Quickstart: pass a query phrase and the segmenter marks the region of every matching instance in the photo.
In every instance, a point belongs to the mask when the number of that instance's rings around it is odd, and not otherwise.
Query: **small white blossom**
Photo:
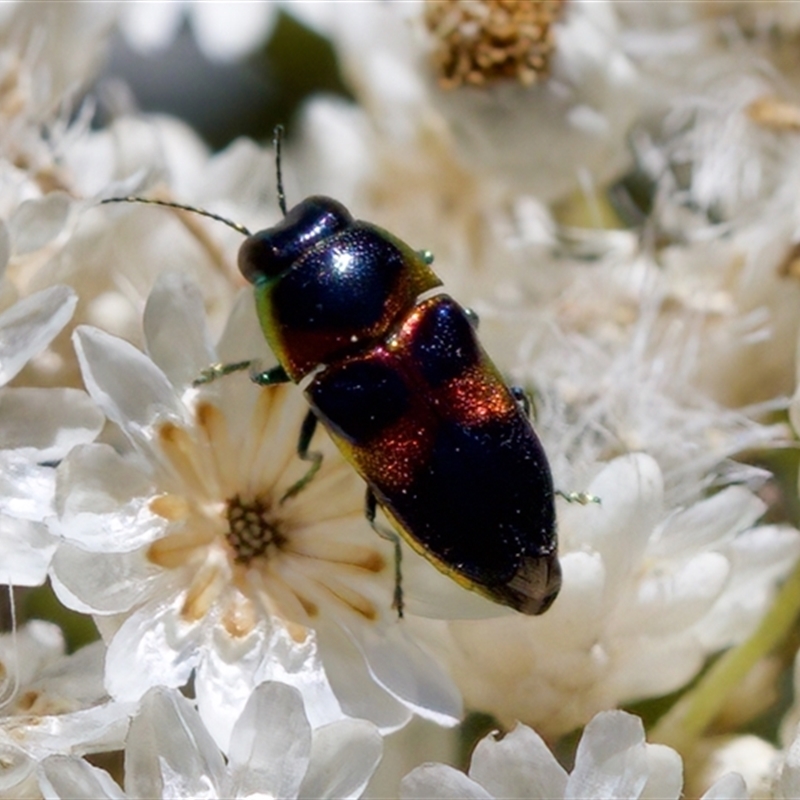
[[[795,530],[778,526],[754,526],[765,505],[743,487],[731,487],[682,509],[665,507],[663,477],[655,460],[641,453],[616,459],[605,467],[587,489],[602,500],[589,506],[565,505],[559,508],[563,589],[551,609],[540,618],[505,617],[497,620],[449,621],[444,632],[442,623],[428,623],[431,644],[447,659],[469,706],[492,713],[507,725],[519,718],[549,735],[560,735],[587,721],[597,711],[631,701],[667,694],[680,688],[696,675],[709,655],[743,639],[754,628],[772,598],[776,582],[787,574],[800,553],[800,537]]]
[[[110,750],[121,747],[132,707],[112,702],[104,691],[102,682],[104,647],[99,641],[65,657],[63,635],[57,626],[39,621],[33,621],[14,632],[0,636],[0,785],[0,797],[18,797],[29,789],[38,761],[51,754],[69,752],[77,754]]]
[[[265,682],[255,688],[235,724],[226,760],[201,720],[192,703],[172,689],[152,688],[142,699],[138,713],[132,720],[125,747],[125,790],[124,794],[106,772],[70,756],[51,756],[42,762],[39,775],[43,793],[49,798],[97,797],[106,798],[249,798],[257,797],[288,798],[359,798],[381,756],[381,737],[373,726],[361,720],[343,720],[313,730],[304,713],[302,696],[296,689],[279,683]]]
[[[535,731],[521,724],[498,741],[491,734],[478,743],[473,754],[468,776],[444,764],[425,764],[411,772],[403,781],[400,794],[402,800],[429,800],[459,797],[480,800],[512,798],[529,798],[533,800],[561,800],[567,798],[622,800],[679,800],[683,777],[681,760],[676,752],[662,745],[647,744],[641,720],[622,711],[599,713],[586,727],[578,745],[573,769],[570,774],[561,766]],[[701,800],[724,798],[728,800],[748,800],[745,784],[738,775],[730,774],[722,779],[705,794]]]
[[[691,787],[687,785],[687,794],[695,787],[705,787],[714,784],[733,770],[741,775],[750,798],[769,798],[773,796],[774,784],[783,760],[779,749],[767,741],[754,735],[743,735],[712,738],[700,741],[693,750],[693,758],[696,764],[703,763],[703,768],[695,771]]]
[[[77,301],[75,294],[65,286],[54,286],[21,300],[0,314],[0,582],[19,585],[37,585],[43,583],[56,543],[43,522],[54,510],[55,471],[42,463],[60,459],[75,445],[92,441],[102,428],[102,416],[83,391],[71,389],[53,389],[26,387],[14,388],[3,386],[18,374],[31,358],[41,353],[72,317]]]
[[[294,12],[328,34],[336,46],[345,74],[362,105],[371,113],[375,127],[406,146],[419,134],[442,137],[442,149],[455,145],[464,164],[473,172],[489,174],[518,189],[550,200],[560,197],[584,183],[604,182],[627,161],[623,136],[642,106],[644,83],[635,65],[623,51],[613,3],[593,2],[503,4],[490,2],[462,3],[444,1],[435,3],[412,2],[399,4],[357,3],[298,5]]]

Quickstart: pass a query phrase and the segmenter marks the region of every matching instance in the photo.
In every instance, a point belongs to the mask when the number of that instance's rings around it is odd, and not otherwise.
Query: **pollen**
[[[285,542],[285,538],[281,533],[270,502],[260,496],[246,501],[239,494],[228,500],[226,511],[228,526],[225,538],[234,552],[234,559],[237,563],[248,565],[253,559],[266,555],[271,547],[278,548]]]
[[[552,26],[561,16],[566,0],[427,0],[424,21],[438,43],[432,57],[442,88],[451,89],[464,85],[481,86],[504,80],[516,80],[527,87],[547,77],[554,44]]]
[[[179,495],[164,494],[152,499],[149,505],[150,510],[155,514],[169,521],[174,522],[186,518],[190,512],[189,506],[185,498]]]
[[[17,702],[17,709],[21,712],[30,712],[34,707],[39,697],[39,693],[35,691],[27,691],[20,696]]]
[[[225,629],[232,638],[242,638],[250,634],[256,627],[258,620],[256,611],[252,602],[244,597],[237,597],[235,601],[229,603],[222,617],[222,623]]]
[[[745,108],[745,112],[749,119],[761,127],[774,131],[795,133],[800,132],[800,106],[794,103],[782,100],[772,96],[764,96],[753,101]]]
[[[211,607],[219,596],[221,589],[221,577],[218,569],[211,565],[206,565],[195,575],[184,599],[180,614],[183,619],[189,622],[196,622],[207,615]]]
[[[800,280],[800,243],[795,243],[790,249],[779,266],[778,271],[779,275],[796,280]]]

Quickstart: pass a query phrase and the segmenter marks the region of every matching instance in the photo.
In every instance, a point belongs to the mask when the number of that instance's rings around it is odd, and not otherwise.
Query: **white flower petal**
[[[457,797],[463,800],[492,800],[492,796],[484,788],[461,772],[449,766],[441,764],[423,764],[403,778],[400,789],[400,799],[405,800],[452,800]]]
[[[163,572],[147,561],[143,552],[123,553],[91,551],[64,541],[58,549],[52,560],[53,589],[65,605],[85,613],[111,614],[130,610],[143,597],[155,591],[159,585],[165,582]]]
[[[668,558],[693,552],[702,552],[710,546],[731,538],[738,532],[750,527],[763,515],[767,505],[750,491],[740,486],[730,486],[713,495],[672,516],[660,531],[650,550],[651,556]]]
[[[646,630],[649,636],[669,635],[685,630],[706,615],[725,588],[731,569],[728,559],[720,553],[706,552],[698,555],[671,572],[666,570],[646,577],[638,584],[636,597],[627,608],[623,624],[618,627],[618,633],[631,633]]]
[[[64,457],[72,447],[92,441],[104,426],[104,416],[84,392],[76,389],[36,388],[25,387],[0,389],[0,449],[21,449],[41,462],[56,461]]]
[[[35,718],[35,724],[26,724],[25,717],[15,717],[8,721],[5,727],[9,729],[14,721],[19,721],[19,726],[11,731],[15,739],[34,757],[41,757],[50,753],[69,752],[75,753],[102,752],[121,749],[134,708],[132,704],[108,702],[96,706],[68,713],[53,714]]]
[[[18,206],[8,223],[16,255],[21,255],[41,248],[57,236],[62,230],[68,218],[73,201],[64,191],[52,191],[42,197],[25,201]]]
[[[50,563],[57,546],[57,539],[50,533],[45,525],[0,514],[0,583],[21,586],[38,586],[44,583]]]
[[[699,800],[749,800],[750,796],[748,792],[744,779],[737,773],[732,772],[724,776],[715,782],[702,796]],[[782,795],[788,800],[793,800],[799,796],[796,790],[800,790],[800,784],[790,790],[790,794]]]
[[[33,778],[35,764],[22,749],[10,742],[0,740],[0,763],[2,767],[0,771],[0,797],[12,799],[29,797],[36,798],[36,784]]]
[[[263,648],[262,659],[255,672],[256,683],[273,680],[290,685],[299,690],[305,699],[307,708],[306,713],[313,728],[340,719],[343,715],[339,702],[330,685],[319,654],[319,646],[313,635],[309,635],[303,643],[293,640],[290,633],[278,620],[274,620],[274,626],[268,642]]]
[[[165,416],[182,421],[185,412],[166,376],[145,355],[128,343],[95,328],[80,325],[72,336],[87,390],[106,415],[138,443],[144,443],[146,436],[144,431]]]
[[[323,624],[316,630],[320,646],[320,655],[325,667],[325,672],[343,711],[351,717],[367,719],[377,725],[384,734],[400,728],[412,718],[410,710],[373,680],[363,656],[341,629]]]
[[[277,798],[295,797],[305,774],[311,751],[311,728],[305,715],[302,696],[295,688],[276,682],[267,682],[261,684],[254,690],[233,730],[229,755],[229,776],[228,795],[242,797],[258,793]]]
[[[2,280],[11,254],[11,244],[10,233],[7,225],[4,220],[0,219],[0,280]]]
[[[396,697],[412,707],[418,715],[445,725],[456,724],[463,712],[461,697],[452,681],[433,658],[428,654],[397,624],[375,632],[367,625],[350,631],[363,653],[369,669],[375,680]]]
[[[180,272],[165,272],[158,277],[145,306],[143,325],[148,354],[176,388],[182,389],[190,385],[199,375],[201,370],[215,361],[214,353],[208,333],[202,295],[196,283]]]
[[[796,736],[789,747],[779,776],[776,796],[788,800],[794,800],[800,796],[800,736]]]
[[[152,512],[149,505],[153,495],[152,483],[133,459],[122,457],[108,445],[91,445],[75,448],[59,466],[56,472],[56,501],[60,518],[49,522],[51,529],[65,540],[88,551],[103,553],[126,553],[146,546],[162,536],[168,522]]]
[[[30,358],[42,351],[71,319],[77,303],[77,295],[67,286],[53,286],[21,300],[0,315],[0,385],[4,385],[16,375]]]
[[[563,586],[557,600],[547,614],[536,620],[536,627],[544,628],[548,637],[552,636],[554,644],[565,651],[575,648],[583,650],[590,648],[596,637],[595,633],[607,613],[606,586],[606,573],[603,559],[596,553],[576,551],[565,554],[561,560]]]
[[[740,533],[726,550],[733,568],[727,589],[704,620],[696,626],[695,633],[706,648],[713,650],[728,646],[750,633],[768,606],[774,594],[777,582],[786,576],[800,555],[800,537],[795,529],[778,526],[763,526]]]
[[[661,512],[663,495],[663,481],[660,468],[653,458],[643,454],[633,454],[618,458],[608,464],[589,486],[588,492],[598,497],[601,502],[584,506],[573,504],[561,510],[561,527],[566,537],[565,547],[572,550],[588,547],[602,554],[607,573],[607,579],[612,585],[624,581],[643,553],[652,530]]]
[[[22,686],[26,686],[49,664],[56,662],[64,655],[65,646],[63,633],[57,625],[39,620],[32,620],[17,630],[15,634],[0,634],[0,662],[2,666],[3,682],[14,679]]]
[[[59,698],[68,698],[71,706],[86,708],[106,702],[108,698],[103,685],[103,676],[106,647],[104,643],[98,640],[54,661],[40,670],[35,680],[28,681],[28,691],[35,689],[38,695],[37,708],[47,707],[48,697]],[[59,703],[63,704],[63,700],[55,700],[53,706]]]
[[[631,800],[640,796],[648,777],[647,761],[645,746],[644,728],[640,719],[622,711],[612,711],[599,714],[591,720],[585,728],[577,749],[574,769],[568,780],[565,796],[568,800]]]
[[[643,636],[632,639],[624,639],[614,647],[614,667],[606,679],[605,685],[611,696],[619,696],[621,702],[636,700],[650,696],[661,696],[677,690],[698,673],[705,660],[704,654],[691,633],[681,633],[673,637],[651,638]]]
[[[265,681],[279,681],[300,690],[306,702],[308,721],[315,727],[343,718],[343,714],[320,661],[314,636],[310,634],[302,644],[294,640],[286,628],[275,619],[273,627],[265,633],[266,625],[262,623],[249,635],[235,637],[218,628],[214,629],[212,646],[207,648],[195,676],[195,688],[199,713],[224,753],[229,749],[231,732],[255,686]]]
[[[198,711],[204,723],[223,752],[229,752],[231,734],[234,726],[258,681],[255,676],[266,649],[264,626],[259,626],[247,636],[234,637],[215,631],[215,645],[207,649],[197,668],[194,681]]]
[[[153,686],[181,687],[187,682],[201,655],[201,650],[198,644],[202,639],[202,625],[183,622],[180,617],[181,599],[166,602],[157,597],[129,616],[109,644],[106,662],[106,687],[110,695],[120,701],[134,701],[140,698]]]
[[[31,521],[42,521],[53,512],[53,497],[56,480],[56,471],[52,468],[39,466],[26,454],[15,451],[0,451],[0,513]]]
[[[275,175],[275,152],[270,148],[264,148],[248,137],[239,137],[228,146],[212,155],[202,170],[197,170],[195,175],[198,179],[196,201],[204,207],[210,207],[213,202],[214,210],[229,217],[235,222],[249,222],[249,228],[258,230],[274,224],[282,217],[277,202],[277,192],[269,185]],[[218,235],[226,236],[226,253],[228,240],[234,244],[230,252],[234,255],[242,242],[241,233],[217,224],[214,229]],[[252,286],[244,290],[252,298]],[[267,204],[262,203],[266,197]]]
[[[312,742],[310,762],[306,774],[298,791],[298,800],[321,800],[337,798],[344,800],[355,800],[361,796],[369,780],[381,759],[382,749],[382,738],[374,726],[363,720],[348,719],[328,724],[314,731]]]
[[[224,363],[232,363],[260,357],[269,357],[274,360],[266,344],[256,311],[256,306],[252,288],[245,288],[239,293],[234,303],[224,329],[217,346],[218,357]],[[259,344],[259,352],[251,352],[254,344]]]
[[[681,756],[673,749],[663,745],[653,744],[646,744],[646,752],[648,771],[647,782],[640,796],[640,800],[679,800],[682,794],[683,784],[683,766]]]
[[[158,687],[149,691],[142,699],[140,710],[131,722],[125,749],[125,790],[128,797],[149,798],[214,798],[223,796],[220,790],[225,771],[223,757],[190,702],[176,691]]]
[[[125,795],[107,772],[91,765],[83,759],[64,755],[53,755],[43,760],[40,766],[40,778],[42,791],[46,800],[69,800],[73,798],[124,800]]]
[[[482,739],[475,748],[470,765],[469,776],[496,798],[529,798],[533,800],[557,800],[563,797],[567,784],[568,774],[557,761],[538,734],[526,726],[520,724],[498,742],[491,735]]]

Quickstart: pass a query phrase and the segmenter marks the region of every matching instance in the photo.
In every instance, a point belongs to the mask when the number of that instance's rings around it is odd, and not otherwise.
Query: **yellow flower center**
[[[246,502],[238,493],[227,501],[225,514],[228,521],[228,530],[224,536],[234,552],[234,559],[237,563],[248,565],[253,559],[267,554],[270,547],[279,547],[286,541],[280,532],[278,522],[274,517],[271,503],[260,496]]]
[[[150,499],[149,510],[169,523],[162,536],[148,545],[146,558],[160,568],[181,570],[181,580],[187,580],[181,615],[189,623],[203,618],[215,607],[222,610],[220,618],[227,632],[236,637],[248,635],[265,609],[296,625],[309,626],[322,608],[334,607],[373,621],[381,615],[374,597],[390,598],[389,570],[377,537],[362,542],[352,538],[347,530],[350,524],[364,527],[362,486],[351,467],[328,445],[322,469],[299,495],[282,504],[286,491],[308,472],[307,464],[296,457],[296,436],[307,408],[303,403],[287,403],[292,388],[272,387],[260,391],[246,427],[248,434],[243,440],[232,439],[229,420],[218,406],[203,399],[196,407],[193,424],[185,426],[170,420],[157,425],[155,433],[165,490]],[[374,590],[377,575],[381,575],[379,591]]]
[[[425,23],[439,43],[434,53],[434,64],[439,74],[440,86],[449,89],[464,85],[483,86],[494,81],[515,79],[524,85],[531,85],[547,76],[554,45],[551,25],[561,17],[566,0],[428,0],[425,13]]]

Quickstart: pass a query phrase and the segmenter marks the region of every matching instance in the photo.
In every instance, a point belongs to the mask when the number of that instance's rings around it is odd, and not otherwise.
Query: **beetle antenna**
[[[273,143],[275,150],[276,179],[277,185],[278,203],[282,214],[286,217],[287,211],[286,199],[283,182],[282,169],[282,143],[285,130],[283,124],[279,124],[275,126],[273,133]]]
[[[156,205],[191,212],[221,222],[247,237],[252,235],[248,228],[241,224],[232,221],[224,217],[193,206],[173,202],[135,196],[125,196],[127,197],[109,198],[103,200],[98,204],[123,203],[138,203]]]

